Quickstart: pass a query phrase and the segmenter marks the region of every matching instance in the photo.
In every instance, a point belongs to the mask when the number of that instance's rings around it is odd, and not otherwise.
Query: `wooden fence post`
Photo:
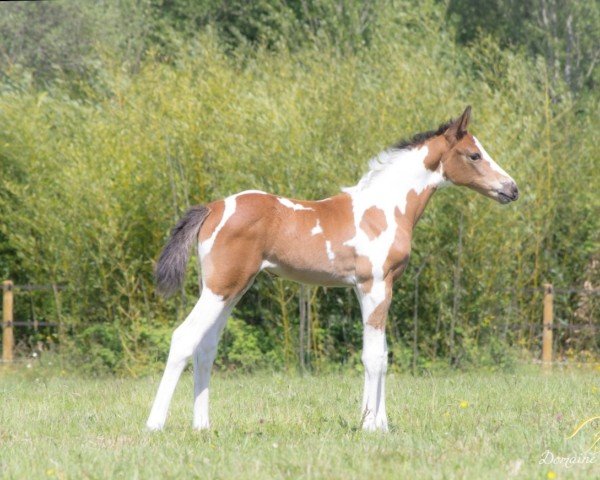
[[[542,360],[544,367],[549,368],[552,364],[553,326],[553,284],[545,284],[544,287],[543,312],[543,323],[542,346]]]
[[[3,296],[3,332],[2,341],[3,349],[2,358],[3,362],[8,363],[13,361],[14,338],[13,331],[13,282],[9,280],[5,280],[2,284]]]
[[[58,333],[59,349],[62,349],[64,344],[65,334],[64,327],[61,310],[61,305],[59,297],[59,289],[56,284],[52,284],[52,289],[54,297],[55,303],[56,312],[58,324]]]

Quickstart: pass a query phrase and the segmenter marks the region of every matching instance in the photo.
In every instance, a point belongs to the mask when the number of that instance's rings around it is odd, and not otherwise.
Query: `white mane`
[[[347,193],[359,192],[367,189],[381,180],[385,181],[386,177],[388,181],[392,178],[395,177],[403,183],[408,179],[423,171],[424,169],[423,161],[427,154],[428,149],[425,145],[420,147],[408,149],[395,149],[393,148],[385,150],[369,160],[368,165],[369,170],[361,178],[355,186],[343,188],[342,190]]]

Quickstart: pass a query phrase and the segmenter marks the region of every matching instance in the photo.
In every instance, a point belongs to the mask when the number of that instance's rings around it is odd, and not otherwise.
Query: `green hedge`
[[[357,181],[369,158],[399,138],[436,126],[470,104],[475,108],[472,128],[492,155],[518,182],[522,195],[518,202],[505,208],[466,190],[448,189],[436,194],[416,231],[411,266],[396,288],[389,324],[390,342],[397,351],[398,369],[412,365],[412,326],[416,267],[427,262],[419,279],[419,369],[439,360],[465,366],[484,358],[502,365],[506,348],[536,350],[541,293],[532,291],[546,281],[570,287],[597,280],[599,216],[598,96],[572,99],[566,89],[557,103],[544,61],[499,48],[493,39],[483,38],[467,47],[456,44],[441,7],[432,1],[415,10],[387,6],[372,14],[368,41],[346,50],[326,34],[294,48],[233,47],[208,27],[179,49],[176,61],[165,61],[161,52],[149,53],[135,72],[104,56],[99,77],[41,87],[21,71],[0,85],[0,266],[3,275],[22,282],[64,283],[62,314],[72,328],[68,348],[89,367],[139,374],[165,356],[170,330],[189,311],[197,293],[196,268],[190,263],[186,296],[164,301],[153,294],[152,265],[172,225],[189,205],[207,202],[244,189],[261,189],[299,198],[321,198]],[[293,284],[261,276],[240,305],[226,341],[221,364],[244,367],[297,363],[298,288]],[[311,363],[315,368],[333,362],[355,362],[360,348],[359,311],[350,291],[312,289]],[[580,306],[581,298],[573,295],[557,298],[557,315],[568,322]],[[598,351],[598,338],[587,336],[578,339],[577,350]],[[582,321],[597,321],[597,305],[590,306]]]

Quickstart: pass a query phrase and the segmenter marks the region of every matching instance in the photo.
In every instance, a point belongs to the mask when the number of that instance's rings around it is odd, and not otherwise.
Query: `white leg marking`
[[[385,407],[385,377],[387,369],[387,345],[384,330],[377,329],[365,324],[363,334],[363,347],[362,360],[365,370],[365,380],[362,411],[363,417],[363,429],[369,431],[379,430],[384,431],[388,431],[387,417]]]
[[[388,427],[385,403],[385,377],[387,370],[388,351],[385,333],[385,329],[374,328],[367,323],[371,315],[377,306],[386,301],[385,282],[373,282],[371,290],[368,294],[363,294],[359,288],[354,289],[360,302],[363,321],[363,345],[362,360],[365,370],[365,380],[362,406],[363,424],[363,429],[370,431],[378,430],[387,431]]]
[[[219,319],[227,306],[220,296],[216,295],[205,287],[199,300],[184,322],[174,331],[166,367],[162,378],[146,425],[151,430],[161,430],[166,420],[169,405],[178,380],[187,362],[205,336],[217,328]]]
[[[212,326],[205,329],[203,336],[198,345],[194,353],[194,412],[193,427],[199,430],[210,428],[209,415],[209,386],[211,370],[217,353],[217,348],[220,337],[229,316],[235,305],[251,286],[255,277],[254,275],[243,290],[233,299],[229,300],[227,304],[217,316]]]
[[[198,430],[210,428],[209,415],[209,386],[211,371],[217,352],[218,343],[222,332],[233,306],[231,305],[226,307],[218,317],[211,329],[207,330],[194,353],[194,408],[193,427]]]

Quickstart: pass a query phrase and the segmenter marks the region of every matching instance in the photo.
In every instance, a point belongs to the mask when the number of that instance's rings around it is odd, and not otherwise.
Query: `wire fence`
[[[14,327],[20,327],[36,331],[40,328],[58,328],[62,331],[65,327],[72,331],[73,325],[65,325],[61,320],[61,312],[59,292],[67,288],[67,285],[55,284],[32,284],[14,285],[12,281],[7,280],[2,283],[3,300],[2,319],[2,362],[14,362]],[[532,294],[543,293],[543,322],[534,324],[530,322],[505,325],[503,329],[519,330],[525,327],[537,333],[536,337],[542,337],[542,358],[550,362],[553,356],[552,332],[568,331],[573,333],[594,332],[600,329],[600,325],[591,323],[569,323],[561,320],[555,321],[553,310],[555,295],[571,295],[575,294],[589,296],[600,295],[600,288],[555,287],[550,284],[538,287],[527,287],[520,289],[503,289],[505,293],[523,292]],[[25,292],[44,291],[53,293],[57,320],[51,321],[32,319],[14,319],[14,292]],[[77,322],[76,327],[86,327],[95,324],[91,322]]]

